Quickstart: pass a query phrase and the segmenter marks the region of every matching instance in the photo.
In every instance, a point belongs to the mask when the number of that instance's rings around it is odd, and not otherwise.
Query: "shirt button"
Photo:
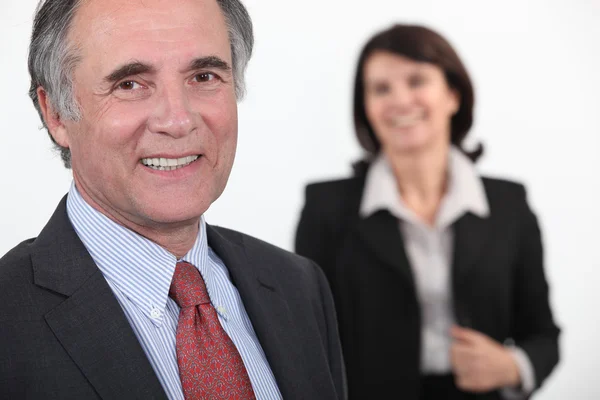
[[[157,308],[156,307],[152,309],[150,313],[151,318],[156,319],[160,317],[161,315],[161,311]]]
[[[218,306],[217,309],[218,313],[225,317],[227,316],[227,311],[225,307],[223,306]]]

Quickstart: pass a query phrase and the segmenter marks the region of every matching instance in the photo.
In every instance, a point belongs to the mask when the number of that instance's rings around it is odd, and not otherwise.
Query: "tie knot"
[[[209,303],[210,302],[205,283],[198,269],[191,264],[184,262],[178,262],[176,266],[169,293],[169,296],[178,304],[180,308],[184,308]]]

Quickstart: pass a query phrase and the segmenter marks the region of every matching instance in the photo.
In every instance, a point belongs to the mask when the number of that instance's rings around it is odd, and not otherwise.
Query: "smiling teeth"
[[[145,158],[141,160],[141,163],[146,166],[156,170],[167,171],[178,169],[186,166],[198,159],[200,157],[197,155],[174,159],[168,158]]]
[[[406,127],[411,126],[418,122],[420,120],[420,116],[412,115],[414,116],[399,116],[391,119],[391,122],[393,126],[398,127]]]

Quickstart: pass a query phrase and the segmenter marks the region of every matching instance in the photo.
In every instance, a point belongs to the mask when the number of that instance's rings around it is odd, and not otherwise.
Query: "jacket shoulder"
[[[227,228],[216,226],[212,226],[219,234],[231,242],[243,245],[247,255],[252,259],[260,259],[262,262],[270,264],[281,265],[288,269],[307,272],[315,269],[315,264],[310,260],[304,257],[283,249],[279,247],[247,234]]]
[[[32,256],[35,245],[35,239],[29,239],[19,244],[0,259],[0,321],[4,318],[9,321],[13,321],[41,316],[56,303],[58,296],[54,293],[36,285],[32,260]],[[0,337],[4,332],[0,328]]]
[[[494,205],[504,207],[510,206],[512,207],[526,205],[526,188],[522,183],[505,179],[486,177],[482,177],[482,179],[488,200]]]
[[[306,187],[306,193],[307,197],[329,197],[337,195],[356,193],[361,193],[363,189],[365,178],[356,176],[348,178],[315,182],[309,183]]]
[[[305,209],[312,210],[311,214],[316,214],[336,220],[350,216],[357,215],[363,193],[365,181],[365,176],[356,176],[350,178],[310,183],[306,186],[305,195]]]
[[[29,278],[32,274],[31,249],[31,244],[34,242],[35,238],[24,241],[16,246],[3,256],[0,260],[0,291],[10,285],[14,285],[16,279],[20,279],[24,280]]]

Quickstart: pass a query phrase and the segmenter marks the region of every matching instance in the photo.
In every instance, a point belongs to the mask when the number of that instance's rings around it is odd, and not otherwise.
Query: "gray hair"
[[[44,87],[53,110],[62,118],[76,121],[82,116],[73,94],[72,72],[80,59],[77,48],[68,42],[68,35],[75,13],[82,0],[40,0],[35,14],[29,52],[28,66],[31,79],[29,94],[42,121],[44,128],[48,129],[42,114],[37,93],[38,86]],[[216,0],[223,12],[228,29],[232,61],[232,66],[236,98],[241,101],[245,93],[244,77],[246,68],[251,56],[254,42],[252,22],[246,9],[239,0]],[[58,145],[48,130],[51,139],[60,154],[66,169],[71,167],[71,154],[69,149]]]

